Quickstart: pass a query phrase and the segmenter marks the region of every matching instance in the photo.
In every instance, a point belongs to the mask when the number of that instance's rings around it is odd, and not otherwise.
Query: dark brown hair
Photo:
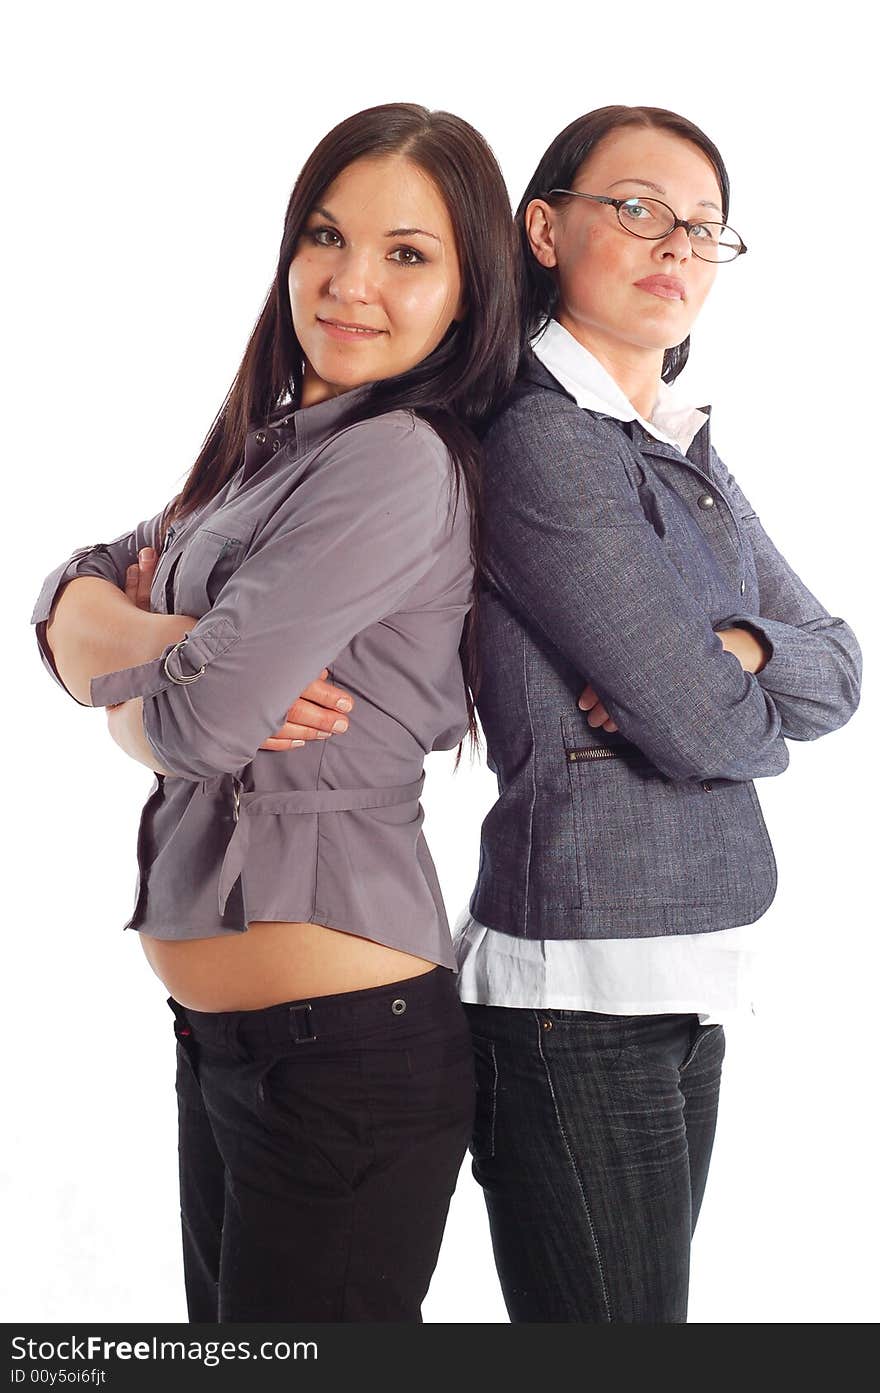
[[[636,126],[666,131],[694,143],[708,157],[717,175],[722,196],[722,219],[726,220],[729,209],[729,178],[719,150],[701,129],[685,118],[666,109],[643,106],[609,105],[578,117],[556,136],[542,157],[523,195],[515,215],[520,242],[523,350],[553,316],[558,302],[557,279],[552,269],[541,266],[531,249],[525,229],[525,210],[530,201],[537,198],[553,203],[547,192],[554,188],[570,188],[580,168],[604,137],[621,127]],[[672,382],[685,367],[689,350],[689,337],[680,344],[665,351],[661,376],[665,382]]]
[[[480,567],[480,450],[475,434],[510,388],[516,371],[519,343],[517,312],[518,263],[509,201],[501,171],[486,141],[470,124],[449,113],[407,103],[392,103],[366,109],[342,121],[324,137],[306,161],[294,185],[286,211],[275,276],[231,386],[184,485],[163,520],[159,546],[169,525],[217,495],[241,464],[248,431],[265,422],[280,405],[300,403],[304,354],[294,333],[288,287],[288,269],[309,214],[338,175],[353,162],[364,157],[403,155],[432,179],[445,203],[453,226],[467,312],[429,356],[404,373],[375,382],[346,417],[343,425],[403,407],[425,419],[445,441],[454,464],[456,497],[463,480],[471,509],[471,549],[476,568]],[[462,637],[461,656],[466,681],[470,736],[477,743],[475,699],[479,681],[475,633],[477,587]]]

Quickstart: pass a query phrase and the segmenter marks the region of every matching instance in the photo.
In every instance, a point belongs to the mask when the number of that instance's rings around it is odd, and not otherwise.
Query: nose
[[[337,261],[327,289],[331,296],[343,303],[369,303],[375,294],[375,279],[367,249],[359,252],[348,247]]]
[[[679,226],[656,244],[660,254],[661,258],[668,258],[681,261],[686,261],[692,256],[693,250],[688,233],[683,227]]]

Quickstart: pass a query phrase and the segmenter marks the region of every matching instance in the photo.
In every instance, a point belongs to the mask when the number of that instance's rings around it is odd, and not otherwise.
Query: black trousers
[[[248,1011],[209,1013],[194,1011],[169,998],[177,1041],[180,1194],[186,1297],[190,1321],[421,1322],[420,1308],[435,1267],[450,1201],[471,1132],[474,1108],[474,1079],[470,1033],[451,972],[441,967],[423,975],[384,986]]]

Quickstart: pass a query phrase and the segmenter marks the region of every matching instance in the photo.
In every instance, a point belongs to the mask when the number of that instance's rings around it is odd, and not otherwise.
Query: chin
[[[313,369],[319,378],[324,382],[337,394],[352,389],[376,378],[377,373],[370,370],[368,366],[362,364],[359,368],[343,366],[338,362],[322,363],[311,360]]]
[[[690,332],[690,326],[683,327],[679,330],[659,332],[655,335],[645,334],[643,325],[642,332],[633,334],[629,339],[630,343],[641,349],[656,352],[664,352],[681,344]]]

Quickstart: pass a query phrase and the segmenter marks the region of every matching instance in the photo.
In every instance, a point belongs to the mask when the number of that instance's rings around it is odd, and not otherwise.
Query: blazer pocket
[[[243,540],[206,528],[199,528],[184,547],[174,573],[173,586],[173,612],[201,618],[216,602],[220,592],[239,564],[244,544]]]
[[[775,863],[753,784],[721,779],[685,781],[668,779],[629,741],[610,742],[588,737],[585,718],[562,716],[562,756],[567,763],[577,846],[577,866],[582,905],[590,909],[656,910],[691,908],[713,910],[735,904],[756,917],[771,900],[776,884]]]

